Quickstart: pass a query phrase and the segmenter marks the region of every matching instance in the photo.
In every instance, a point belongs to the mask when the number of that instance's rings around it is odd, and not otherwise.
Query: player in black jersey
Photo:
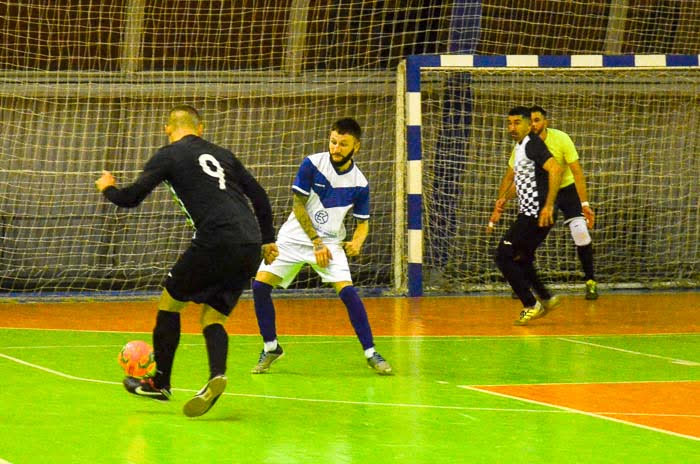
[[[197,110],[186,104],[171,109],[165,129],[170,144],[157,150],[133,184],[122,188],[117,188],[115,178],[106,170],[96,182],[97,189],[110,201],[118,206],[135,208],[161,182],[166,183],[195,230],[190,246],[179,258],[168,274],[158,304],[158,313],[152,337],[157,370],[155,377],[142,380],[126,377],[123,384],[130,393],[167,401],[171,396],[170,380],[173,362],[180,335],[180,312],[189,302],[202,303],[201,321],[209,360],[210,380],[183,408],[187,416],[199,416],[208,411],[225,389],[228,339],[224,324],[244,289],[248,288],[260,262],[261,250],[265,262],[272,262],[276,256],[275,239],[270,202],[264,189],[231,152],[201,138],[204,123]],[[246,197],[252,202],[254,213],[250,210]]]
[[[561,180],[562,168],[536,133],[531,132],[530,110],[525,107],[514,107],[508,114],[508,131],[516,143],[506,172],[499,188],[499,198],[489,224],[490,229],[500,217],[505,197],[512,184],[515,183],[518,200],[519,210],[517,218],[500,241],[496,251],[495,262],[521,301],[524,307],[514,324],[525,325],[531,320],[544,316],[547,311],[555,307],[559,302],[557,297],[553,297],[539,279],[534,267],[535,251],[546,237],[553,224],[553,210]],[[531,286],[541,301],[537,301],[529,287]]]

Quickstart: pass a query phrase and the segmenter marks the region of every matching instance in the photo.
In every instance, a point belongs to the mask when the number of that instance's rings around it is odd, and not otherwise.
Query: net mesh
[[[596,213],[596,227],[592,232],[597,280],[613,285],[699,285],[698,266],[700,259],[700,184],[698,180],[700,143],[689,129],[699,122],[700,84],[697,71],[642,70],[542,70],[476,71],[429,69],[423,72],[422,96],[423,178],[426,269],[430,285],[467,291],[497,285],[503,281],[491,258],[498,240],[518,213],[514,199],[492,236],[484,232],[513,146],[505,126],[507,111],[517,105],[540,105],[548,111],[549,126],[567,132],[575,143],[586,178],[589,198]],[[582,281],[583,274],[568,227],[560,220],[538,251],[538,270],[549,283],[570,284]]]
[[[371,232],[362,257],[352,262],[356,283],[364,289],[392,287],[393,234],[395,229],[393,160],[395,115],[395,67],[405,55],[462,52],[485,54],[552,53],[697,53],[700,48],[700,14],[694,2],[629,0],[622,9],[604,1],[545,0],[524,5],[499,0],[438,2],[359,0],[266,0],[174,2],[147,2],[143,0],[0,0],[0,292],[77,292],[91,290],[157,290],[165,273],[188,243],[191,233],[166,189],[160,187],[136,210],[125,211],[107,204],[94,190],[93,181],[105,167],[123,183],[133,179],[151,154],[166,142],[162,129],[165,112],[175,104],[190,103],[201,109],[207,121],[205,137],[234,151],[270,192],[278,228],[291,210],[290,183],[303,156],[325,149],[328,126],[338,117],[355,116],[366,133],[358,160],[372,188]],[[312,274],[302,274],[295,285],[300,290],[316,288],[319,283]]]

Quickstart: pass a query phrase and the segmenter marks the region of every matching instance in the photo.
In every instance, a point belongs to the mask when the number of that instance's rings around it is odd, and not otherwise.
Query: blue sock
[[[339,293],[340,298],[346,306],[351,323],[361,343],[364,350],[368,349],[374,346],[372,333],[365,308],[361,299],[354,286],[346,286]]]
[[[254,300],[254,305],[259,329],[264,341],[267,342],[273,341],[277,339],[275,320],[275,310],[271,295],[273,287],[265,283],[253,279],[252,289]]]

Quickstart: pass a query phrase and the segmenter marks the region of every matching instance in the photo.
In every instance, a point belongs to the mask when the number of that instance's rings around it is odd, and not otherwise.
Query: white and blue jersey
[[[354,217],[359,220],[368,220],[370,216],[369,211],[369,183],[358,167],[353,163],[350,169],[341,173],[337,172],[331,162],[331,158],[328,151],[311,155],[304,159],[300,166],[292,186],[293,191],[308,197],[306,209],[319,236],[326,243],[340,243],[345,239],[346,233],[344,219],[351,208]],[[307,244],[311,244],[309,239],[292,212],[279,231],[278,240]]]

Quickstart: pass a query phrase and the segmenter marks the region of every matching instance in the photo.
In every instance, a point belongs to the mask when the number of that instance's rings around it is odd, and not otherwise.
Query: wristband
[[[581,207],[590,207],[590,205],[588,201],[585,201],[581,203]]]

